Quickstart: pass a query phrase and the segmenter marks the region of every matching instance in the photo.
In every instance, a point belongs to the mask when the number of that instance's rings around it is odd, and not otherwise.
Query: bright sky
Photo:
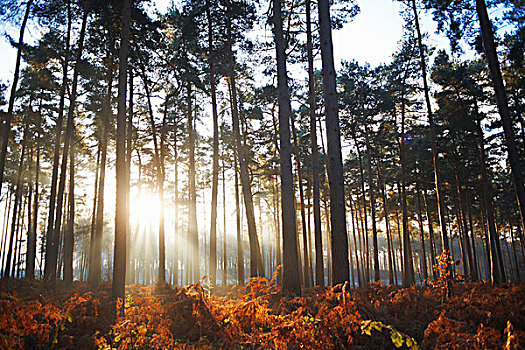
[[[399,3],[391,0],[357,0],[362,12],[351,22],[347,24],[339,31],[333,33],[336,66],[339,66],[341,60],[358,60],[361,64],[368,62],[373,66],[390,61],[390,57],[395,50],[402,33],[402,20],[399,15]],[[4,83],[10,83],[15,64],[16,52],[9,44],[4,35],[0,37],[0,80]],[[429,18],[423,18],[422,23],[424,31],[433,33],[435,27]],[[156,0],[160,13],[165,10],[171,0]],[[432,44],[442,47],[447,46],[446,40],[435,38]],[[18,39],[17,28],[10,28],[8,33]],[[38,31],[34,28],[29,28],[29,32],[25,33],[30,37]],[[6,30],[5,26],[0,24],[0,30],[2,35]],[[439,43],[434,41],[439,39]]]

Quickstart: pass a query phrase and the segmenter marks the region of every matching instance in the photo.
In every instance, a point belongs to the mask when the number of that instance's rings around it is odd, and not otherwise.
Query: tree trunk
[[[243,286],[245,282],[245,278],[244,271],[245,273],[244,256],[244,252],[242,236],[241,227],[241,220],[240,213],[241,209],[239,200],[240,200],[239,186],[238,165],[237,157],[238,156],[234,155],[234,170],[235,178],[234,176],[235,186],[235,192],[236,214],[237,252],[237,264],[238,272],[237,270],[238,284]]]
[[[158,282],[166,282],[166,267],[165,238],[165,210],[164,187],[165,178],[166,170],[165,172],[166,140],[166,127],[170,95],[170,91],[166,91],[166,97],[164,109],[164,113],[162,122],[160,140],[160,154],[158,174],[158,187],[160,207],[159,220],[159,259]]]
[[[431,268],[434,281],[437,277],[436,272],[434,269],[434,265],[436,262],[436,254],[434,234],[433,227],[432,219],[429,206],[428,204],[426,188],[423,191],[423,198],[426,211],[426,217],[428,226],[429,234],[430,247],[431,261]]]
[[[288,86],[286,60],[286,46],[283,35],[282,23],[281,4],[280,0],[273,0],[273,11],[274,37],[276,49],[278,88],[279,108],[280,163],[281,191],[282,213],[283,263],[283,289],[297,295],[301,295],[300,272],[296,235],[297,230],[296,225],[295,199],[293,185],[293,180],[291,158],[290,127],[290,121],[292,117],[290,94]]]
[[[206,0],[206,14],[208,22],[208,48],[209,76],[212,104],[213,126],[213,159],[212,182],[211,218],[210,231],[210,249],[209,272],[211,279],[212,286],[216,285],[217,262],[217,203],[218,183],[219,161],[218,157],[219,147],[219,136],[218,119],[215,74],[215,54],[213,46],[213,24],[210,12],[210,1]]]
[[[332,259],[334,263],[332,270],[333,283],[338,284],[349,280],[348,245],[346,230],[346,216],[344,192],[344,183],[341,148],[337,97],[332,38],[330,18],[329,0],[320,0],[318,5],[322,63],[323,69],[323,82],[325,105],[328,151],[328,175],[330,187],[331,241]]]
[[[74,242],[74,238],[75,232],[74,228],[75,220],[75,198],[74,194],[75,168],[75,159],[74,136],[70,146],[70,163],[69,196],[68,194],[69,202],[67,226],[65,230],[64,245],[64,263],[63,278],[66,285],[67,286],[71,285],[73,281],[73,264]]]
[[[381,176],[380,181],[381,191],[383,199],[383,206],[384,210],[385,224],[387,240],[387,246],[389,277],[389,283],[393,285],[394,284],[393,267],[393,259],[392,254],[393,248],[391,244],[391,237],[389,220],[388,201],[386,193],[384,181]]]
[[[226,228],[227,228],[226,223],[226,198],[225,171],[226,165],[223,159],[222,166],[222,181],[223,213],[223,274],[222,278],[223,282],[223,285],[227,285],[227,250],[226,252],[227,247]]]
[[[132,0],[124,0],[122,9],[119,57],[119,62],[117,110],[116,151],[116,197],[115,220],[115,231],[114,254],[113,268],[112,295],[113,299],[123,298],[125,294],[126,258],[127,254],[126,249],[126,238],[129,225],[129,206],[127,202],[127,194],[129,190],[129,180],[126,173],[126,107],[128,60],[128,56],[130,44],[130,29]],[[123,314],[124,308],[124,303],[122,303],[120,310],[116,310],[116,314]]]
[[[352,203],[352,199],[350,195],[349,199],[350,201],[350,208],[352,224],[352,229],[354,244],[354,251],[355,255],[356,267],[358,280],[358,284],[361,288],[362,287],[364,286],[363,281],[362,274],[360,266],[360,261],[357,247],[358,243],[356,235],[356,221],[354,213],[354,207]]]
[[[471,210],[471,206],[469,196],[467,190],[466,197],[466,206],[468,213],[469,227],[471,234],[470,238],[471,240],[472,251],[473,263],[473,274],[476,281],[480,278],[480,272],[478,269],[478,263],[476,250],[475,233],[473,227],[472,217]]]
[[[129,77],[128,81],[129,85],[129,100],[127,124],[126,143],[126,174],[128,184],[131,178],[131,171],[132,159],[131,161],[133,146],[133,122],[134,108],[133,101],[134,97],[133,95],[134,89],[133,78],[133,69],[129,66]],[[135,271],[135,263],[134,265],[135,258],[133,253],[134,249],[134,241],[135,235],[132,234],[131,225],[129,222],[128,226],[127,237],[127,259],[128,267],[126,270],[126,279],[127,283],[134,283]],[[130,192],[130,185],[126,195],[128,207],[131,205]]]
[[[425,285],[427,284],[428,272],[427,262],[426,257],[426,253],[424,237],[423,221],[422,214],[421,196],[420,193],[419,182],[416,181],[417,202],[418,208],[418,221],[420,229],[420,242],[421,252],[420,256],[421,264],[421,268],[423,275],[423,281]]]
[[[481,34],[485,56],[488,64],[493,86],[495,93],[498,110],[500,115],[505,137],[507,148],[508,158],[511,169],[521,220],[521,225],[525,230],[525,189],[521,162],[520,162],[515,140],[515,134],[512,126],[512,122],[498,57],[495,44],[492,26],[487,11],[485,0],[476,0],[476,10],[479,18]]]
[[[35,273],[35,268],[37,244],[37,230],[38,220],[39,200],[40,158],[41,135],[39,131],[41,130],[42,106],[42,102],[41,100],[38,115],[37,133],[35,134],[36,150],[35,172],[34,189],[33,214],[31,220],[28,235],[25,278],[34,279]]]
[[[375,193],[375,188],[373,179],[372,166],[371,161],[372,163],[371,147],[369,137],[368,126],[365,122],[365,136],[366,146],[367,160],[368,180],[369,186],[370,202],[372,221],[372,239],[373,249],[374,271],[374,278],[375,282],[380,281],[379,258],[377,236],[376,213]]]
[[[293,147],[295,159],[295,163],[297,171],[297,176],[299,192],[299,199],[301,218],[301,223],[303,238],[303,278],[304,284],[306,288],[313,286],[313,277],[311,273],[308,252],[308,246],[307,227],[305,209],[305,200],[304,191],[302,183],[302,171],[300,163],[299,154],[299,147],[297,137],[297,135],[293,113],[291,113],[290,118],[293,140],[294,147]]]
[[[29,16],[33,0],[27,0],[25,12],[21,25],[19,35],[19,40],[17,44],[17,54],[14,74],[6,117],[5,121],[3,122],[2,135],[2,141],[0,155],[0,192],[1,192],[4,176],[5,165],[7,154],[7,150],[9,141],[15,100],[20,69],[22,51],[24,44],[24,35],[26,26]]]
[[[413,263],[412,256],[412,251],[410,239],[410,233],[408,227],[408,215],[407,210],[406,187],[406,165],[405,142],[405,102],[404,95],[402,99],[401,122],[401,132],[399,144],[400,150],[401,176],[401,199],[402,216],[403,238],[403,287],[409,287],[415,284]]]
[[[190,243],[191,261],[191,273],[193,278],[190,282],[196,283],[200,277],[200,261],[199,252],[198,229],[196,206],[197,199],[196,186],[195,154],[195,139],[194,120],[192,106],[191,83],[188,82],[187,91],[187,115],[188,119],[187,123],[189,136],[189,208],[188,235],[188,242]]]
[[[445,208],[443,200],[443,195],[441,187],[440,171],[439,158],[436,137],[436,133],[432,110],[430,100],[430,95],[427,80],[426,64],[424,48],[422,42],[422,36],[420,28],[418,15],[415,0],[412,0],[412,10],[413,10],[417,35],[418,46],[420,55],[420,62],[427,112],[427,116],[429,121],[431,145],[433,158],[434,172],[434,176],[440,225],[442,236],[442,246],[444,251],[449,251],[448,237],[445,216]]]
[[[456,189],[459,202],[459,206],[462,225],[463,230],[462,231],[463,234],[461,238],[462,242],[466,255],[466,261],[468,264],[468,277],[467,274],[464,275],[472,281],[476,281],[474,274],[474,265],[470,246],[469,235],[469,229],[466,215],[466,211],[464,199],[463,200],[464,194],[462,188],[461,180],[460,175],[460,164],[457,152],[454,152],[455,162],[454,168],[455,172],[456,185]]]
[[[370,260],[369,251],[368,228],[368,218],[366,198],[365,191],[365,179],[364,175],[362,158],[361,153],[357,139],[355,131],[354,130],[353,135],[355,144],[358,155],[359,162],[360,178],[360,184],[362,196],[363,215],[362,220],[362,226],[363,230],[362,234],[363,238],[363,249],[364,259],[363,257],[364,265],[364,271],[365,281],[368,283],[370,280]]]
[[[227,28],[228,46],[229,76],[231,87],[231,98],[233,126],[233,131],[235,135],[235,146],[238,158],[240,169],[240,176],[248,226],[248,233],[250,245],[250,273],[251,277],[264,276],[264,267],[262,263],[262,257],[259,247],[256,229],[253,200],[247,162],[248,162],[241,140],[241,136],[239,124],[239,117],[237,101],[237,93],[235,73],[235,61],[232,49],[233,43],[231,19],[231,5],[230,0],[226,0],[227,12],[226,20]]]

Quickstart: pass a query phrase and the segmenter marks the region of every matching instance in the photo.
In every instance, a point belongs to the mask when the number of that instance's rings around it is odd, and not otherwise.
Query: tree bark
[[[25,278],[34,279],[35,273],[36,254],[37,246],[37,230],[38,220],[39,200],[40,190],[39,192],[40,170],[40,159],[41,153],[40,149],[41,143],[41,134],[40,136],[42,113],[42,102],[41,100],[38,114],[37,131],[35,135],[36,149],[35,173],[34,188],[33,212],[32,214],[28,236],[27,248],[26,265]]]
[[[450,251],[445,216],[445,208],[443,200],[443,195],[441,185],[439,158],[436,137],[436,133],[432,110],[430,101],[429,86],[428,88],[427,78],[425,54],[422,42],[422,36],[420,28],[418,15],[415,0],[412,0],[412,6],[417,34],[417,39],[420,56],[420,64],[423,81],[424,92],[428,118],[430,129],[430,135],[434,169],[434,180],[435,184],[438,208],[439,219],[442,237],[442,246],[444,251]]]
[[[211,279],[212,286],[216,285],[217,263],[217,205],[218,183],[219,161],[218,157],[219,149],[219,136],[218,119],[215,74],[215,54],[213,46],[213,23],[210,11],[210,1],[206,0],[206,14],[208,22],[208,52],[209,72],[210,88],[212,104],[213,128],[213,159],[212,182],[211,216],[210,231],[210,249],[209,272]]]
[[[318,4],[320,37],[321,43],[321,51],[323,71],[323,82],[325,105],[328,151],[328,175],[330,187],[331,241],[332,259],[335,263],[332,269],[333,284],[338,284],[349,280],[348,244],[346,230],[346,216],[344,192],[344,183],[339,121],[335,71],[334,64],[333,49],[330,19],[329,0],[320,0]]]
[[[197,199],[196,186],[195,153],[195,137],[194,122],[192,106],[191,83],[188,82],[187,91],[187,119],[188,117],[187,124],[189,136],[189,210],[188,233],[188,241],[190,245],[191,261],[190,259],[191,271],[190,269],[193,278],[190,282],[196,283],[200,277],[200,259],[199,252],[198,229],[196,206]]]
[[[311,10],[311,0],[306,0],[306,47],[308,58],[308,99],[310,118],[310,141],[312,149],[312,191],[314,215],[314,231],[315,253],[315,284],[318,286],[324,286],[323,242],[321,227],[320,183],[319,176],[319,155],[317,143],[317,129],[316,125],[317,121],[316,111],[315,92],[314,67]]]
[[[289,89],[288,85],[286,61],[286,45],[284,40],[282,23],[281,4],[280,0],[273,0],[273,9],[274,39],[276,47],[277,72],[278,84],[279,114],[280,158],[281,194],[282,210],[283,262],[283,289],[297,295],[301,295],[300,272],[296,235],[297,230],[296,225],[295,197],[294,195],[291,156],[290,129],[290,122],[292,114]]]
[[[522,166],[520,162],[515,140],[515,134],[512,126],[512,122],[506,94],[495,44],[492,26],[487,11],[485,0],[476,0],[476,9],[480,24],[481,35],[486,58],[489,68],[491,78],[496,97],[496,101],[504,132],[507,148],[508,158],[511,169],[521,220],[521,225],[525,230],[525,190]]]
[[[127,202],[127,194],[129,190],[129,179],[127,178],[126,153],[126,103],[127,87],[128,57],[130,45],[130,29],[132,0],[124,0],[122,10],[120,39],[118,84],[117,111],[116,148],[116,197],[115,220],[115,233],[112,288],[112,299],[124,298],[125,292],[126,261],[126,240],[129,223],[129,206]],[[115,310],[117,314],[123,314],[124,308],[124,302],[119,310]]]
[[[237,252],[237,276],[239,285],[244,285],[245,281],[245,277],[244,252],[241,227],[240,206],[239,180],[238,171],[238,162],[237,157],[234,153],[234,178],[235,194],[236,216]]]
[[[64,238],[64,263],[63,278],[66,285],[67,286],[71,285],[73,281],[73,270],[74,238],[75,232],[74,228],[75,224],[75,197],[74,193],[75,169],[75,159],[74,136],[70,146],[70,157],[69,161],[70,163],[69,194],[68,196],[69,202],[67,225]]]
[[[374,272],[374,278],[375,282],[380,281],[379,261],[379,257],[377,235],[376,214],[375,189],[373,178],[372,167],[372,160],[371,147],[369,137],[368,127],[365,122],[365,136],[366,146],[367,160],[368,180],[369,186],[370,202],[372,222],[372,238],[373,250]]]
[[[253,200],[247,162],[248,162],[242,142],[239,124],[239,117],[237,101],[237,93],[235,73],[235,61],[232,48],[233,44],[233,39],[231,19],[231,5],[230,0],[226,0],[227,13],[226,20],[227,27],[228,47],[229,76],[231,87],[231,99],[232,109],[233,129],[235,136],[235,143],[240,169],[240,176],[248,226],[248,233],[250,245],[250,273],[251,277],[264,276],[264,267],[262,263],[262,257],[259,247],[256,229]]]

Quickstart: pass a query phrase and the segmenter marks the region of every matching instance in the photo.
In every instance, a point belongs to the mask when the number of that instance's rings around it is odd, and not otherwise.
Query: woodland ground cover
[[[330,349],[411,348],[434,349],[519,349],[525,345],[525,286],[521,284],[508,284],[496,287],[488,283],[455,283],[451,297],[447,299],[442,288],[438,286],[403,288],[376,283],[364,288],[352,289],[346,284],[333,287],[307,289],[300,298],[286,295],[274,280],[254,279],[245,287],[218,287],[215,293],[209,293],[205,284],[196,284],[174,289],[165,284],[146,286],[132,285],[127,287],[125,303],[125,316],[114,318],[110,282],[92,292],[84,282],[76,282],[69,288],[46,289],[42,282],[8,279],[0,281],[0,349],[193,349]]]

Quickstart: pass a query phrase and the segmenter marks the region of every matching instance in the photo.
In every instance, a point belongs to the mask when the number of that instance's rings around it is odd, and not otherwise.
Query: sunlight
[[[130,220],[131,228],[139,224],[147,227],[151,224],[159,223],[160,202],[158,196],[158,194],[147,189],[137,190],[132,188],[130,199],[131,197],[130,210]],[[146,230],[148,233],[150,230]]]

